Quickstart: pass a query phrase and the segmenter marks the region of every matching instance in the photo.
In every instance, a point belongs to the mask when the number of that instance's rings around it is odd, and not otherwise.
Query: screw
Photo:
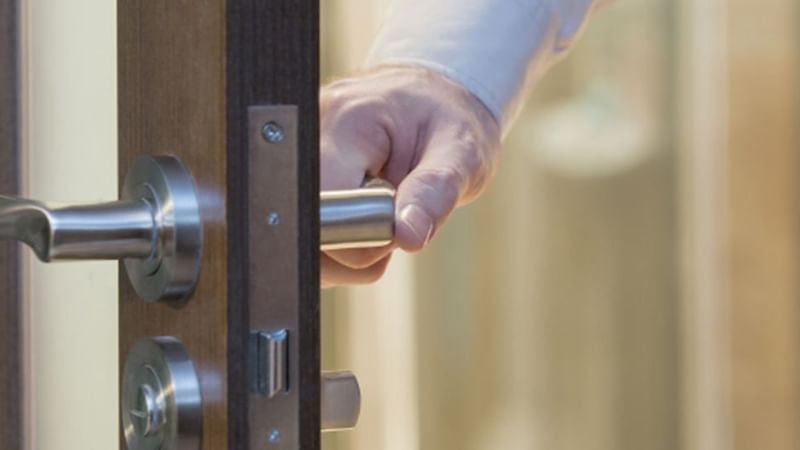
[[[275,212],[271,212],[268,216],[267,220],[269,225],[274,226],[278,225],[280,222],[280,216],[279,214]]]
[[[285,133],[282,127],[278,123],[271,121],[264,125],[262,129],[262,135],[266,141],[273,144],[282,142],[285,138]]]
[[[269,435],[269,443],[272,444],[277,444],[280,440],[280,434],[278,430],[272,430],[270,434]]]

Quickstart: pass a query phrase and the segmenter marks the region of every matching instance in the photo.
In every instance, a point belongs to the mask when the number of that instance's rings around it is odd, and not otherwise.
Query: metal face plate
[[[200,448],[202,432],[202,407],[200,389],[194,366],[181,343],[173,337],[145,338],[132,347],[127,357],[121,390],[121,415],[124,436],[129,450],[196,450]]]
[[[298,173],[298,145],[297,108],[293,106],[254,106],[249,109],[249,220],[250,248],[249,287],[250,329],[269,333],[286,329],[289,339],[286,349],[288,355],[286,387],[271,397],[258,392],[251,392],[249,399],[249,438],[251,450],[300,450],[300,398],[298,386],[300,357],[297,344],[299,317],[299,237],[298,232],[300,225],[299,198],[296,190]],[[251,373],[257,368],[249,367]]]

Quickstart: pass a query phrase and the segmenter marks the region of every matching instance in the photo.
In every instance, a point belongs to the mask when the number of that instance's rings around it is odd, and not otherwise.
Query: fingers
[[[356,188],[363,182],[365,175],[380,176],[397,186],[395,232],[395,243],[384,248],[334,251],[322,254],[322,283],[326,285],[372,282],[381,276],[393,250],[398,248],[412,252],[419,251],[429,243],[456,207],[472,200],[479,194],[493,173],[499,150],[499,127],[489,111],[473,96],[462,87],[437,74],[421,68],[386,67],[354,78],[334,83],[321,90],[321,186],[323,190]]]
[[[386,100],[380,97],[370,95],[369,91],[356,95],[342,95],[335,86],[323,91],[321,99],[321,187],[326,190],[355,188],[360,186],[366,174],[379,174],[391,155],[394,140],[393,131],[394,125],[391,110],[386,104]]]
[[[385,272],[391,258],[391,254],[386,256],[370,266],[359,269],[351,268],[338,263],[323,252],[320,256],[321,272],[321,284],[323,288],[333,287],[338,285],[361,284],[368,284],[373,283],[382,277]]]
[[[405,251],[414,252],[419,251],[430,242],[436,231],[443,223],[457,205],[462,184],[461,178],[455,170],[429,167],[422,167],[412,171],[399,187],[397,197],[396,238],[396,244]]]
[[[387,246],[376,248],[352,249],[330,251],[326,252],[327,256],[340,264],[353,269],[363,269],[373,265],[392,253],[397,248],[393,243]]]

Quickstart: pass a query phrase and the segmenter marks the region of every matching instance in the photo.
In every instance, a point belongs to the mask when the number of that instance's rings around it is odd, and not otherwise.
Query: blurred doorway
[[[425,254],[393,262],[388,277],[377,286],[328,292],[324,304],[324,364],[331,368],[350,367],[362,376],[366,399],[361,427],[348,435],[327,437],[327,449],[526,449],[669,450],[794,449],[800,447],[796,424],[800,419],[800,316],[797,309],[799,264],[798,113],[800,109],[800,11],[796,1],[692,0],[635,0],[616,3],[592,21],[574,52],[542,81],[506,143],[500,173],[482,200],[458,212]],[[329,78],[357,70],[381,21],[382,3],[363,0],[332,0],[324,4],[324,63]]]

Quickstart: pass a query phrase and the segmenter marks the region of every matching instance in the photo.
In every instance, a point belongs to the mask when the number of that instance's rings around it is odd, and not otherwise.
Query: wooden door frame
[[[0,243],[0,312],[0,418],[0,442],[10,450],[21,450],[23,442],[23,398],[21,312],[20,268],[19,252],[16,243]],[[0,0],[0,194],[18,194],[20,189],[19,162],[19,75],[18,71],[19,45],[19,12],[17,0]]]
[[[257,427],[248,414],[254,400],[248,389],[248,347],[251,314],[249,286],[253,263],[276,255],[251,255],[249,196],[248,155],[248,108],[255,105],[296,105],[298,109],[296,184],[287,188],[297,192],[300,223],[296,240],[300,253],[297,260],[298,322],[290,345],[299,352],[297,433],[294,437],[302,450],[320,449],[319,250],[319,0],[205,0],[198,2],[154,2],[147,0],[118,0],[119,172],[122,181],[132,160],[141,154],[172,154],[182,160],[197,181],[204,227],[204,247],[200,280],[194,295],[183,305],[145,304],[133,291],[122,269],[120,278],[119,339],[120,369],[132,344],[145,336],[172,335],[184,341],[199,373],[204,405],[203,450],[248,449],[256,441],[261,449],[267,436],[249,436]]]

